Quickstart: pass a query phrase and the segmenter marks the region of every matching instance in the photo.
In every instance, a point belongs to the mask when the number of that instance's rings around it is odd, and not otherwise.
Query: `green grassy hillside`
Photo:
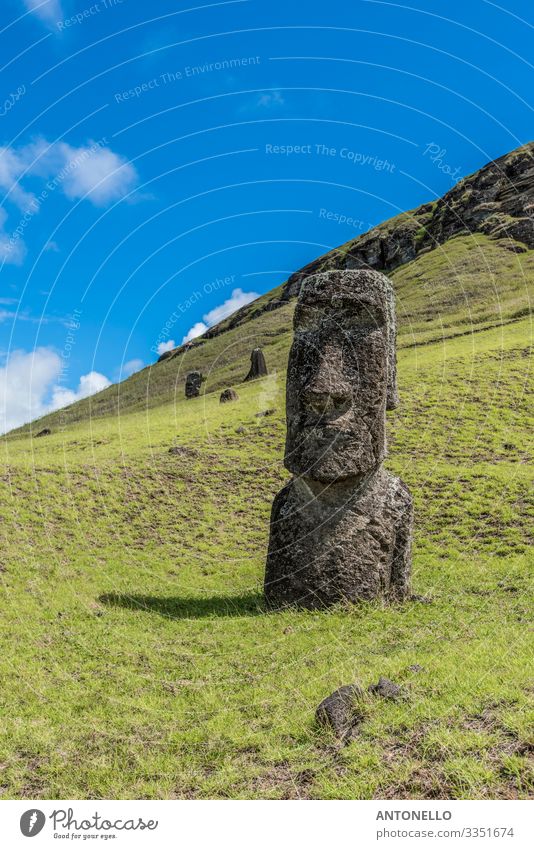
[[[54,431],[50,437],[32,440],[29,427],[6,438],[0,491],[2,600],[0,784],[4,798],[370,798],[525,798],[533,791],[532,746],[532,625],[529,588],[529,533],[532,529],[530,328],[527,291],[533,275],[533,251],[517,254],[479,235],[456,238],[393,272],[398,299],[400,408],[390,416],[390,468],[407,480],[415,499],[414,593],[424,597],[401,606],[362,605],[323,612],[265,612],[261,593],[271,499],[288,476],[283,468],[285,363],[291,338],[292,303],[250,321],[41,423]],[[359,737],[343,750],[313,725],[315,707],[333,688],[357,680],[366,686],[384,674],[407,688],[409,700],[397,703],[368,698]],[[273,375],[242,386],[251,349],[262,343]],[[202,398],[183,399],[183,375],[194,366],[208,375]],[[235,384],[240,401],[220,406],[218,389]],[[256,413],[273,408],[276,413],[260,418]]]
[[[400,349],[512,322],[529,314],[534,281],[534,252],[511,240],[495,240],[478,233],[454,238],[389,273],[396,291],[399,330],[398,345]],[[9,438],[37,431],[43,428],[62,429],[78,421],[156,407],[183,398],[185,378],[188,371],[200,370],[206,378],[202,391],[208,393],[240,383],[248,371],[250,352],[254,346],[263,346],[269,368],[280,372],[285,369],[291,340],[291,327],[294,299],[274,311],[263,311],[264,305],[279,294],[280,288],[262,297],[246,308],[247,320],[196,347],[144,369],[126,380],[64,410],[51,414],[12,433]]]

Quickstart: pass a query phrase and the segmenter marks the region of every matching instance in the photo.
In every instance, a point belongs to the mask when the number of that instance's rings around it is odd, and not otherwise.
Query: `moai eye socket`
[[[302,332],[310,331],[318,328],[322,320],[323,312],[320,307],[304,303],[301,303],[296,306],[294,322],[295,330]]]

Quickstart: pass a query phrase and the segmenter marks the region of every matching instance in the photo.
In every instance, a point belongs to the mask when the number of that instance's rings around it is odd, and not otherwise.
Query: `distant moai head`
[[[187,374],[185,384],[185,394],[186,398],[191,398],[199,396],[202,380],[202,376],[200,372],[191,372]]]
[[[386,428],[385,411],[397,405],[395,350],[396,325],[393,289],[388,278],[378,272],[367,270],[326,271],[309,277],[303,282],[294,317],[294,339],[289,358],[287,382],[287,431],[285,457],[286,468],[294,474],[323,482],[331,482],[367,473],[378,467],[386,455]]]
[[[251,354],[251,363],[249,371],[244,379],[244,382],[264,376],[268,374],[265,358],[261,348],[254,348]]]

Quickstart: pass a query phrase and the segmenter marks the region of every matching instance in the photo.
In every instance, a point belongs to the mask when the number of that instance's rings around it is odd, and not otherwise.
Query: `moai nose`
[[[348,406],[352,397],[352,386],[345,378],[342,369],[341,352],[337,353],[330,351],[321,359],[318,369],[304,389],[303,395],[305,404],[316,412],[326,412]]]

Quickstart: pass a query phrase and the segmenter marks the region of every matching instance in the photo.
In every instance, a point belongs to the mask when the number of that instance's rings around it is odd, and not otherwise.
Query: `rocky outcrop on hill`
[[[284,286],[282,298],[286,301],[297,296],[303,279],[313,273],[334,269],[368,268],[388,272],[456,236],[480,231],[493,239],[512,239],[511,249],[522,250],[514,242],[519,242],[530,248],[534,248],[534,141],[492,162],[482,169],[463,179],[440,199],[393,218],[371,231],[317,259],[292,275]]]
[[[464,178],[439,200],[430,202],[387,221],[368,232],[320,257],[290,276],[282,288],[256,308],[257,301],[237,311],[230,319],[212,327],[201,339],[212,338],[268,311],[282,307],[299,294],[301,283],[309,275],[327,270],[369,268],[387,273],[456,236],[479,232],[499,241],[508,249],[519,252],[534,247],[534,142],[531,142],[491,162],[475,173]],[[169,354],[175,357],[187,349],[184,345]],[[196,345],[203,344],[202,340],[195,340]]]

